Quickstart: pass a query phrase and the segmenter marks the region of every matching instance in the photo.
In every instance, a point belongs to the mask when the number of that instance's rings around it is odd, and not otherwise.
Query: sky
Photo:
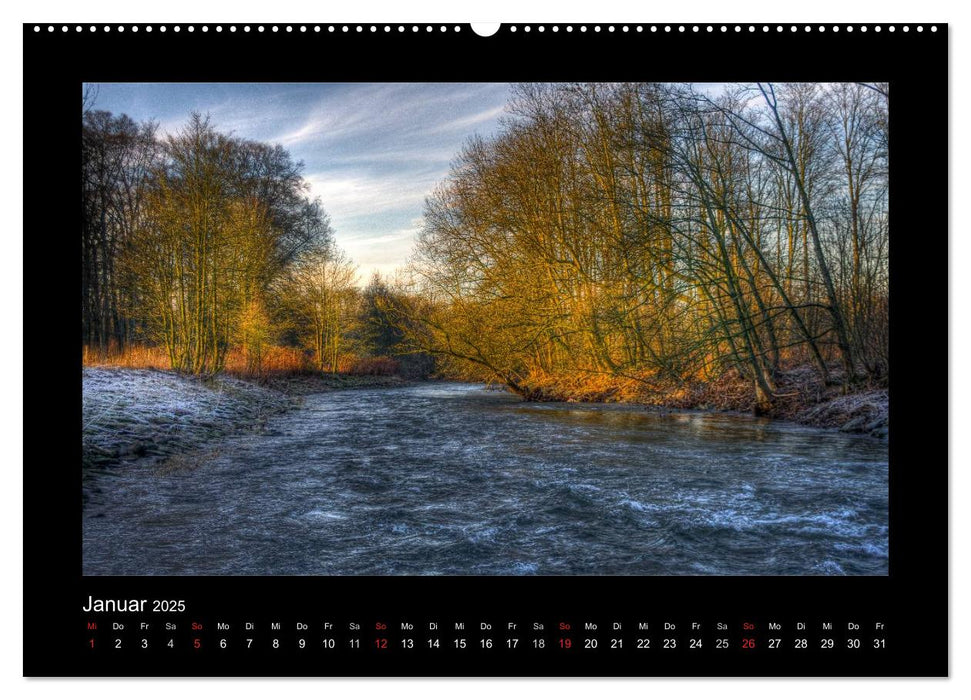
[[[193,110],[209,114],[216,129],[245,138],[283,145],[295,160],[304,161],[304,177],[310,184],[312,196],[319,196],[331,220],[337,242],[359,267],[359,280],[365,284],[373,272],[389,274],[406,263],[421,222],[424,199],[447,174],[450,162],[473,133],[487,136],[495,133],[511,88],[505,84],[200,84],[162,84],[102,83],[93,86],[98,94],[93,108],[127,114],[137,121],[156,120],[163,132],[177,132]]]

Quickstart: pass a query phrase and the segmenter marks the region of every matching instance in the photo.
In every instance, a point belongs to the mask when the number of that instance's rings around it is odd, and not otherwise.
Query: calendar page
[[[947,675],[947,423],[927,408],[946,403],[946,384],[926,376],[929,356],[946,363],[948,25],[605,24],[445,25],[265,24],[25,25],[25,271],[25,323],[33,344],[24,367],[50,378],[49,391],[27,397],[24,415],[49,446],[25,457],[25,676],[943,676]]]

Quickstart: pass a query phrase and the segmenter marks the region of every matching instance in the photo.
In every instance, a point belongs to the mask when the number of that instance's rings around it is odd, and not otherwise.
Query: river
[[[883,575],[888,571],[888,448],[885,440],[736,415],[703,413],[659,413],[629,406],[523,402],[510,394],[459,383],[423,383],[400,388],[338,391],[307,396],[300,408],[272,419],[262,431],[222,441],[196,468],[169,471],[129,466],[93,475],[89,480],[83,526],[83,570],[86,575]]]

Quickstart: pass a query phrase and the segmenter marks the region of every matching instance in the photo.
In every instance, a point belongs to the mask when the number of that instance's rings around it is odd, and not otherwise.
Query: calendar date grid
[[[783,622],[771,620],[680,620],[654,619],[578,620],[562,619],[542,620],[366,619],[233,619],[180,617],[169,620],[83,619],[83,644],[92,654],[174,652],[201,654],[294,653],[399,655],[488,653],[600,655],[734,654],[752,656],[784,651],[804,653],[879,652],[888,648],[887,623],[875,619],[845,620],[809,619]]]

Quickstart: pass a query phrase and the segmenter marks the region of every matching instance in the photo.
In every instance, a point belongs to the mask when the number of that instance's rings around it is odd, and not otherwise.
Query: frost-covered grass
[[[209,441],[229,434],[259,428],[269,415],[285,410],[292,405],[292,400],[280,392],[228,377],[205,381],[168,371],[88,367],[83,370],[83,398],[82,421],[83,461],[85,466],[110,466],[124,461],[145,460],[158,461],[200,446]]]

